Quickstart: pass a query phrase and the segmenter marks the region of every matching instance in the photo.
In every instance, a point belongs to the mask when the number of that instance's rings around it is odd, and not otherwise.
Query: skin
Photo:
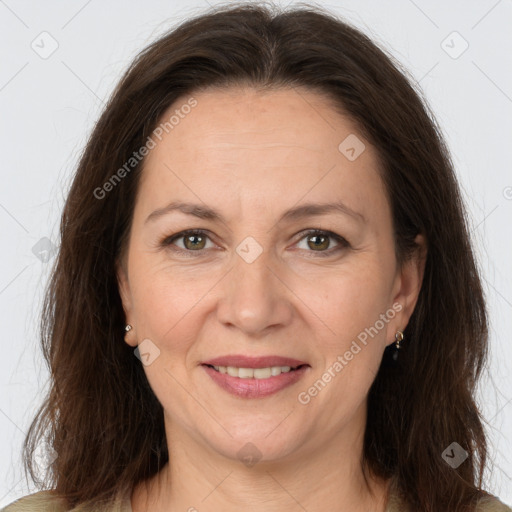
[[[171,462],[145,486],[137,485],[132,493],[132,512],[175,510],[208,512],[250,510],[289,512],[303,509],[313,512],[324,510],[384,511],[388,483],[368,475],[367,485],[360,465],[366,416],[367,394],[377,372],[385,347],[395,342],[395,332],[405,328],[415,307],[423,276],[426,246],[423,236],[417,235],[418,253],[399,269],[394,252],[391,211],[379,173],[377,151],[363,138],[349,118],[336,112],[327,98],[306,89],[285,89],[263,92],[245,87],[194,93],[197,104],[147,156],[137,197],[127,252],[118,269],[118,280],[127,322],[134,327],[125,340],[133,348],[147,338],[159,348],[161,354],[144,369],[151,387],[164,408],[166,433]],[[273,395],[257,399],[237,398],[218,387],[200,365],[203,361],[226,354],[291,356],[311,365],[301,381]],[[309,389],[366,328],[374,325],[395,303],[402,307],[329,383],[305,405],[298,402],[298,394]],[[306,202],[320,203],[341,201],[367,218],[364,224],[347,215],[334,213],[277,223],[283,211]],[[177,200],[209,205],[225,216],[225,223],[175,212],[144,222],[153,211]],[[367,147],[353,162],[338,150],[339,143],[354,133]],[[236,253],[236,248],[247,236],[253,237],[264,251],[250,264]],[[205,229],[207,237],[186,245],[181,237],[166,247],[159,242],[186,229]],[[244,465],[236,453],[250,441],[263,456],[252,468]],[[302,232],[314,228],[331,231],[345,238],[350,245],[345,248],[333,238],[318,240]],[[191,252],[191,258],[173,251],[171,247]],[[188,97],[174,103],[169,113],[185,103]]]

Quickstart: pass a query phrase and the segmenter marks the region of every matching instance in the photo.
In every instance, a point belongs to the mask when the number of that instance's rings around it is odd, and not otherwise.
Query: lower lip
[[[234,395],[245,398],[261,398],[275,393],[293,384],[302,378],[309,368],[307,365],[301,367],[296,370],[284,373],[264,379],[246,378],[233,377],[226,373],[223,374],[208,366],[202,365],[204,369],[213,380],[216,383],[225,390]]]

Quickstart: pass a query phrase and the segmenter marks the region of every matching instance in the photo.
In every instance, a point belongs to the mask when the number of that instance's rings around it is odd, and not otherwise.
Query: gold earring
[[[395,345],[397,350],[398,350],[402,347],[400,347],[400,343],[403,339],[403,332],[399,330],[398,329],[395,335]]]

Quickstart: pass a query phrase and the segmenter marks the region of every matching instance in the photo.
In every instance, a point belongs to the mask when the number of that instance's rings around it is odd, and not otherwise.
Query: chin
[[[230,460],[238,460],[247,467],[251,467],[257,464],[261,465],[267,463],[279,462],[294,453],[304,444],[304,440],[299,439],[291,433],[289,429],[277,432],[277,430],[272,432],[282,419],[282,418],[275,422],[274,427],[268,429],[268,423],[265,423],[265,428],[254,429],[254,423],[246,428],[242,426],[238,429],[237,424],[225,425],[226,430],[234,436],[231,437],[223,431],[224,435],[220,438],[212,438],[211,436],[205,439],[212,450]]]

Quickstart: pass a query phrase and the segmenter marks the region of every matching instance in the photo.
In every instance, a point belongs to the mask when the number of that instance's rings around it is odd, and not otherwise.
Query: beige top
[[[92,512],[90,507],[78,506],[72,509],[66,508],[59,499],[52,495],[52,491],[41,491],[21,498],[0,511],[1,512]],[[512,509],[493,496],[489,496],[481,499],[475,512],[512,512]],[[130,499],[131,493],[119,496],[114,505],[107,508],[102,508],[95,506],[93,512],[132,512]],[[387,505],[386,512],[410,512],[410,510],[402,505],[396,495],[391,494]]]

